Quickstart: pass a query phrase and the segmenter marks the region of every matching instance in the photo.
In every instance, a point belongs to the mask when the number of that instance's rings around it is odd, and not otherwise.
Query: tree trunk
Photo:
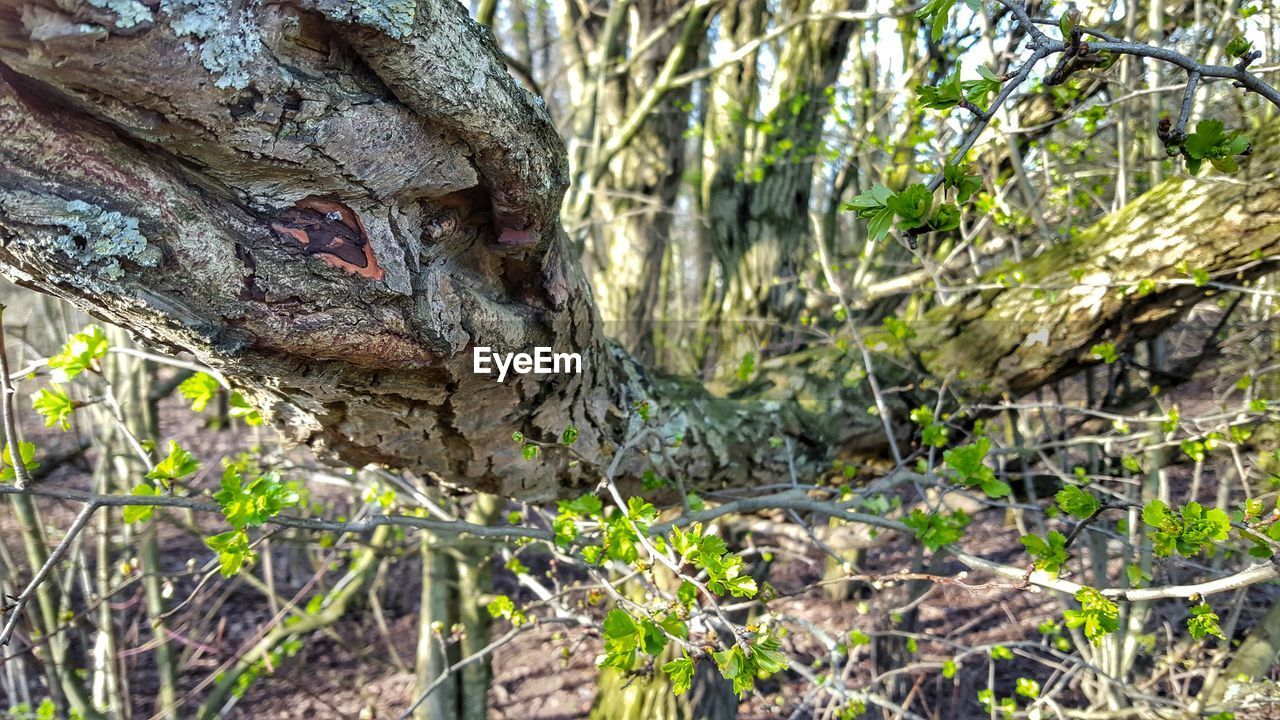
[[[772,90],[762,98],[755,89],[757,82],[754,58],[740,68],[733,63],[715,77],[715,111],[709,111],[703,139],[703,210],[707,218],[705,231],[721,280],[711,292],[703,317],[718,324],[767,317],[791,323],[800,309],[799,254],[813,233],[809,213],[815,160],[822,155],[823,122],[830,103],[828,94],[844,61],[855,22],[826,19],[798,24],[789,34],[774,68]],[[788,1],[784,18],[856,10],[865,5],[863,0]],[[726,34],[739,45],[760,34],[764,4],[751,3],[736,15]],[[763,337],[778,337],[775,330]]]
[[[607,460],[642,424],[636,406],[649,407],[648,447],[680,437],[668,470],[706,487],[774,481],[793,463],[799,473],[826,469],[835,450],[884,448],[882,420],[865,412],[872,403],[856,355],[815,347],[787,364],[788,381],[749,399],[715,399],[695,384],[648,372],[603,335],[584,275],[568,252],[556,217],[566,178],[564,150],[545,111],[506,72],[488,34],[450,0],[351,4],[319,0],[248,6],[215,17],[198,11],[210,3],[113,4],[126,14],[80,2],[3,3],[0,7],[0,265],[18,283],[67,298],[90,312],[135,330],[151,344],[189,350],[230,377],[287,437],[356,465],[374,462],[433,475],[450,486],[530,500],[584,493],[599,479],[593,466],[551,446],[536,463],[522,460],[511,431],[553,444],[570,423],[580,431],[574,451],[589,461]],[[1062,286],[1055,294],[1022,286],[972,290],[917,325],[911,372],[954,377],[978,399],[1020,393],[1094,362],[1089,348],[1106,338],[1122,347],[1163,329],[1207,291],[1188,282],[1120,296],[1108,284],[1184,278],[1176,263],[1245,280],[1269,270],[1280,243],[1273,220],[1280,197],[1275,180],[1260,171],[1256,182],[1171,179],[1094,229],[1023,264],[1023,282]],[[582,353],[582,373],[506,378],[472,373],[475,345],[512,353],[540,346]],[[623,459],[618,475],[634,489],[650,461],[634,452]],[[1254,166],[1274,167],[1275,151],[1258,142]]]
[[[613,4],[605,21],[592,23],[590,17],[574,18],[578,25],[596,29],[594,63],[590,63],[575,43],[563,43],[566,65],[582,64],[589,72],[569,74],[568,80],[588,86],[571,88],[571,95],[583,101],[595,98],[585,110],[590,117],[575,125],[575,135],[594,139],[586,151],[581,175],[568,202],[567,226],[582,225],[588,240],[582,258],[609,334],[646,362],[654,359],[655,323],[663,299],[664,259],[668,256],[676,202],[684,179],[686,147],[685,134],[689,122],[691,86],[663,89],[672,74],[691,70],[706,32],[709,4],[701,4],[683,21],[681,32],[664,32],[641,57],[623,58],[626,37],[645,38],[662,30],[684,3],[674,0],[639,0]],[[626,73],[614,76],[615,63],[625,60],[629,63]],[[640,115],[644,118],[635,130],[630,127]],[[624,134],[630,139],[617,146]]]

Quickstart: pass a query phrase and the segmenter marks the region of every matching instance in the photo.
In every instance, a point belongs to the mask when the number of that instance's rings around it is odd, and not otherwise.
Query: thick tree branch
[[[748,399],[716,399],[695,383],[648,372],[604,336],[581,268],[566,252],[556,213],[564,184],[564,151],[544,110],[505,72],[488,33],[449,0],[419,0],[405,16],[369,13],[403,7],[398,3],[360,5],[315,0],[254,8],[226,28],[174,2],[142,18],[125,18],[88,2],[0,3],[0,263],[11,278],[135,330],[154,345],[189,350],[247,395],[286,436],[349,464],[377,463],[411,470],[452,486],[529,499],[578,494],[595,486],[603,466],[640,424],[651,430],[645,452],[628,455],[617,475],[625,489],[656,464],[659,475],[692,479],[701,489],[764,483],[791,470],[803,475],[824,471],[835,452],[881,452],[886,442],[881,418],[866,412],[878,400],[861,376],[862,357],[819,347],[764,368],[765,391]],[[1085,269],[1085,282],[1052,300],[1020,287],[976,290],[931,313],[902,357],[875,361],[886,387],[926,374],[955,377],[978,399],[1021,393],[1094,362],[1087,349],[1104,337],[1122,346],[1160,331],[1193,304],[1204,288],[1163,283],[1152,295],[1120,297],[1087,281],[1104,275],[1109,283],[1175,278],[1178,260],[1214,274],[1262,256],[1241,279],[1267,272],[1280,247],[1270,216],[1280,200],[1274,181],[1261,172],[1251,187],[1190,180],[1169,182],[1105,223],[1022,267],[1028,283],[1067,284],[1070,270]],[[475,346],[520,353],[540,346],[583,355],[582,374],[497,378],[472,372]],[[546,447],[536,463],[522,460],[515,430]],[[569,424],[579,429],[572,453],[556,443]],[[885,406],[899,420],[907,398],[888,397]],[[1208,224],[1236,240],[1224,245],[1201,230]],[[219,41],[227,32],[244,41],[232,48]],[[1277,163],[1268,156],[1252,160],[1263,169]]]

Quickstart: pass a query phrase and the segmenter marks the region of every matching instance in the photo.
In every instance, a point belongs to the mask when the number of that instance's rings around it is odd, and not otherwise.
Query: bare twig
[[[7,646],[19,620],[31,598],[48,576],[61,560],[63,556],[97,509],[101,506],[91,497],[83,507],[56,548],[49,556],[23,591],[14,601],[12,605],[6,608],[10,615],[4,627],[0,632],[0,647]]]
[[[0,392],[3,396],[0,406],[0,422],[3,426],[4,435],[15,477],[15,487],[21,490],[28,488],[33,482],[22,458],[16,425],[16,412],[13,399],[16,393],[11,380],[9,362],[5,345],[5,336],[3,322],[3,313],[6,307],[0,304]]]

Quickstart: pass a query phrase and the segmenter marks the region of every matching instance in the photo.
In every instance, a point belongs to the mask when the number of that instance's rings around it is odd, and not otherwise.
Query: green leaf
[[[511,598],[505,595],[499,595],[494,598],[486,605],[486,609],[490,616],[496,619],[501,618],[509,620],[513,626],[518,627],[528,622],[528,616],[521,610],[517,609]]]
[[[971,196],[982,188],[982,177],[968,174],[968,167],[948,164],[944,165],[944,186],[956,189],[956,201],[962,204],[968,201]]]
[[[51,376],[55,383],[66,383],[86,370],[98,370],[97,361],[107,353],[109,346],[104,330],[100,326],[92,325],[70,337],[60,353],[50,358],[48,364],[52,371]]]
[[[1252,42],[1243,35],[1237,33],[1225,47],[1225,53],[1230,57],[1235,58],[1239,58],[1251,52],[1252,48]]]
[[[168,455],[154,466],[145,476],[147,479],[163,482],[167,487],[175,481],[198,471],[200,464],[191,454],[174,441],[170,441]]]
[[[1003,81],[1000,77],[984,66],[978,66],[977,71],[980,76],[985,79],[993,82],[1002,83]]]
[[[990,449],[990,440],[982,436],[974,443],[953,448],[944,452],[944,462],[954,473],[955,480],[964,486],[979,486],[989,497],[1001,497],[1009,495],[1011,491],[1007,484],[995,478],[994,470],[985,464],[984,460]]]
[[[1071,35],[1074,29],[1078,24],[1078,13],[1064,12],[1060,17],[1058,26],[1064,40],[1067,40]]]
[[[234,576],[247,564],[252,563],[256,557],[256,553],[250,550],[247,533],[242,530],[234,530],[210,537],[205,538],[206,545],[218,553],[221,573],[226,577]]]
[[[965,97],[958,71],[937,86],[923,85],[915,87],[918,101],[921,107],[937,110],[947,110],[957,106]]]
[[[1091,347],[1090,352],[1093,356],[1102,360],[1107,364],[1113,364],[1119,359],[1115,345],[1109,341],[1104,341]]]
[[[1207,602],[1201,602],[1190,609],[1190,615],[1187,620],[1187,628],[1193,639],[1200,640],[1207,636],[1212,635],[1224,640],[1227,639],[1220,628],[1219,617]]]
[[[941,12],[934,16],[931,26],[931,40],[936,43],[940,41],[945,33],[946,25],[949,19],[948,14]]]
[[[1227,133],[1223,122],[1212,119],[1206,119],[1197,123],[1195,132],[1188,135],[1183,142],[1182,151],[1185,158],[1188,171],[1193,175],[1199,172],[1202,160],[1208,160],[1223,172],[1233,172],[1239,168],[1235,157],[1249,151],[1249,139],[1240,133]]]
[[[627,514],[630,519],[639,526],[642,531],[646,530],[645,526],[652,523],[658,519],[658,512],[655,506],[639,497],[630,497],[627,501]]]
[[[297,504],[299,497],[296,492],[278,480],[278,475],[275,471],[264,474],[245,484],[239,468],[233,464],[225,468],[221,481],[221,490],[212,496],[219,504],[228,522],[237,529],[261,525],[284,509]]]
[[[1134,564],[1130,564],[1126,566],[1126,572],[1130,585],[1134,587],[1139,587],[1151,581],[1153,577],[1138,565]]]
[[[123,507],[123,518],[125,523],[130,524],[150,519],[154,510],[154,506],[148,505],[132,505]],[[153,486],[147,483],[142,483],[133,488],[130,494],[136,497],[155,497],[157,493]]]
[[[748,575],[729,578],[724,581],[725,586],[729,593],[735,597],[753,598],[757,592],[757,584],[755,579]]]
[[[1100,644],[1102,637],[1117,630],[1119,626],[1118,619],[1118,606],[1095,589],[1085,587],[1076,592],[1075,599],[1082,604],[1080,610],[1065,610],[1064,619],[1068,627],[1081,629],[1086,638],[1094,645]]]
[[[917,539],[933,553],[942,547],[957,541],[963,536],[964,529],[970,522],[969,516],[959,509],[949,515],[941,514],[927,514],[921,508],[917,508],[902,522],[914,531]]]
[[[937,232],[944,232],[953,230],[959,227],[962,215],[961,211],[955,204],[947,202],[939,205],[932,219],[929,224],[931,230]]]
[[[263,425],[264,421],[258,410],[248,403],[248,401],[238,392],[233,392],[230,396],[228,402],[228,413],[230,417],[241,420],[248,426],[258,426]]]
[[[1003,83],[998,78],[992,79],[984,77],[984,79],[964,81],[962,86],[966,100],[972,105],[985,111],[989,98],[1000,91]],[[986,68],[979,68],[980,72]]]
[[[1227,139],[1225,133],[1225,126],[1221,121],[1214,119],[1206,119],[1197,123],[1195,132],[1188,135],[1184,143],[1184,148],[1190,157],[1197,159],[1201,159],[1209,157],[1214,154],[1216,147]]]
[[[682,582],[677,591],[677,598],[682,605],[691,606],[696,602],[698,590],[696,586],[687,580]]]
[[[1056,531],[1050,531],[1045,539],[1032,535],[1022,536],[1020,540],[1034,560],[1034,567],[1056,576],[1068,559],[1068,554],[1065,548],[1065,536]]]
[[[207,373],[198,372],[184,380],[178,387],[180,394],[191,402],[191,409],[196,413],[204,411],[210,402],[216,398],[223,389],[215,377]]]
[[[1063,511],[1077,518],[1086,519],[1093,516],[1101,507],[1101,503],[1093,494],[1074,485],[1067,485],[1055,495],[1055,499]]]
[[[757,636],[751,643],[749,652],[744,652],[741,646],[736,644],[725,650],[712,653],[723,677],[732,681],[734,693],[746,692],[754,687],[755,678],[762,674],[774,674],[789,667],[789,660],[779,650],[780,642],[766,631]]]
[[[75,409],[75,404],[67,394],[59,388],[42,388],[40,392],[32,396],[34,409],[45,419],[45,427],[52,427],[57,426],[64,430],[70,429],[70,419]]]
[[[857,211],[861,217],[868,217],[867,211],[875,211],[885,207],[894,194],[892,190],[881,184],[875,184],[868,190],[856,196],[845,204],[844,209]]]
[[[898,225],[903,230],[913,229],[925,226],[928,222],[932,205],[932,194],[923,183],[915,183],[887,201],[886,206],[893,211],[900,219]]]
[[[894,212],[887,208],[882,208],[871,216],[868,226],[869,239],[872,241],[877,241],[884,238],[892,227],[895,216]]]
[[[624,610],[615,607],[607,614],[602,627],[606,654],[601,664],[623,670],[630,670],[635,660],[635,655],[641,644],[643,628]]]
[[[39,467],[39,463],[34,462],[36,447],[33,443],[25,441],[19,441],[19,456],[25,469],[30,473]],[[0,461],[3,465],[3,470],[0,470],[0,482],[9,482],[16,479],[16,472],[14,468],[9,445],[6,444],[0,454]]]
[[[922,20],[932,20],[930,26],[930,35],[932,42],[936,43],[941,40],[946,28],[950,11],[957,0],[931,0],[917,12],[916,17]]]
[[[944,424],[936,422],[932,412],[927,406],[922,405],[911,411],[910,416],[911,420],[921,426],[921,440],[924,445],[934,447],[942,447],[946,445],[949,429]]]
[[[888,208],[887,204],[894,194],[890,189],[881,184],[877,184],[856,196],[844,205],[842,209],[855,211],[858,217],[869,220],[868,232],[871,240],[875,241],[884,237],[892,226],[894,215],[893,211]]]
[[[562,433],[561,442],[563,445],[570,446],[576,442],[580,434],[578,428],[574,425],[571,424],[566,426]]]
[[[1168,556],[1175,552],[1187,557],[1193,556],[1217,542],[1227,540],[1230,529],[1230,519],[1226,512],[1217,508],[1206,510],[1199,503],[1191,502],[1184,506],[1178,514],[1171,512],[1165,504],[1158,500],[1152,500],[1145,505],[1143,511],[1143,522],[1156,529],[1151,533],[1154,553],[1158,558]]]
[[[679,697],[691,687],[694,671],[694,665],[691,659],[686,654],[681,657],[668,662],[660,667],[669,676],[674,694]]]

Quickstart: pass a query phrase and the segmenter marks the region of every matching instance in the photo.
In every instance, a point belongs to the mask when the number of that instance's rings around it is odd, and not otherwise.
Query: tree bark
[[[583,493],[599,479],[592,463],[605,461],[644,424],[636,407],[650,408],[644,450],[679,439],[667,470],[706,486],[745,485],[826,468],[835,450],[878,450],[886,441],[856,354],[814,348],[784,363],[786,380],[747,400],[714,398],[696,384],[647,371],[603,335],[587,282],[565,245],[557,214],[565,183],[565,152],[544,109],[506,73],[489,34],[451,0],[345,3],[311,0],[265,5],[188,0],[150,9],[138,2],[0,1],[0,266],[18,283],[64,297],[97,316],[131,328],[151,344],[188,351],[225,373],[287,437],[354,465],[378,463],[428,474],[449,486],[530,500]],[[953,376],[980,398],[1023,392],[1094,361],[1088,348],[1108,337],[1121,347],[1163,329],[1205,293],[1205,287],[1161,284],[1143,297],[1089,284],[1184,277],[1173,267],[1179,259],[1212,273],[1241,267],[1244,279],[1269,270],[1280,243],[1274,219],[1280,196],[1276,181],[1259,171],[1257,183],[1170,180],[1102,224],[1024,264],[1025,281],[1063,286],[1053,300],[1025,287],[974,290],[930,314],[905,354],[875,368],[882,373]],[[543,346],[583,355],[582,373],[506,379],[472,373],[475,345],[510,353]],[[537,462],[523,461],[511,432],[554,444],[570,423],[580,431],[572,452],[550,446]],[[620,464],[620,478],[637,486],[651,460],[633,452]],[[1253,165],[1274,167],[1273,152],[1260,152]],[[1083,286],[1068,273],[1085,269]]]
[[[764,98],[759,91],[755,55],[718,73],[713,80],[713,109],[709,109],[703,135],[702,202],[707,221],[703,230],[721,282],[711,283],[703,318],[718,323],[763,318],[792,322],[801,306],[798,277],[798,255],[813,232],[809,213],[815,160],[822,155],[823,122],[831,100],[826,93],[834,86],[856,24],[852,21],[826,19],[798,24],[790,33],[772,71],[775,83]],[[759,35],[765,26],[765,3],[749,2],[735,13],[723,15],[727,45],[742,45]],[[864,0],[822,0],[785,3],[785,17],[862,10]]]

